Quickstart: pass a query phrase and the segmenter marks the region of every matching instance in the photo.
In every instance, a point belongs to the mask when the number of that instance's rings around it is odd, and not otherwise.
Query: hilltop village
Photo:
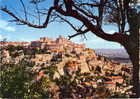
[[[83,44],[77,44],[72,42],[65,38],[61,36],[60,36],[55,40],[53,40],[49,38],[45,37],[41,37],[40,40],[33,41],[29,42],[2,42],[1,40],[0,45],[1,47],[5,47],[10,45],[17,46],[22,46],[30,49],[31,48],[44,49],[48,48],[46,49],[55,50],[59,50],[57,51],[62,50],[67,47],[74,46],[72,47],[76,49],[77,48],[85,48],[85,45]]]
[[[34,79],[38,80],[45,76],[50,76],[44,73],[46,72],[44,68],[55,66],[57,69],[52,77],[53,79],[57,79],[61,78],[62,75],[70,75],[71,79],[71,80],[76,79],[77,75],[78,72],[82,76],[78,76],[79,77],[77,81],[78,85],[82,90],[83,88],[84,90],[85,86],[96,88],[95,89],[102,86],[104,87],[112,93],[127,94],[128,96],[131,92],[128,90],[133,87],[129,85],[131,84],[130,83],[132,68],[126,65],[127,64],[122,64],[118,62],[110,60],[103,56],[97,55],[94,50],[87,48],[86,48],[84,44],[76,44],[61,36],[55,40],[53,40],[49,38],[43,37],[39,40],[28,42],[0,42],[1,48],[3,48],[0,53],[1,55],[1,64],[10,63],[18,64],[22,59],[26,58],[26,60],[33,66],[27,67],[28,72],[34,73],[36,75]],[[14,45],[18,49],[12,49]],[[93,96],[97,95],[98,92],[96,92],[96,95]],[[81,97],[83,96],[78,96]]]

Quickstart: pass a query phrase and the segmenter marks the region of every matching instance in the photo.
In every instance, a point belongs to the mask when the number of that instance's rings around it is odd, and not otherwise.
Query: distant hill
[[[97,54],[105,56],[116,61],[118,61],[124,63],[130,63],[129,55],[127,53],[124,49],[94,49]]]

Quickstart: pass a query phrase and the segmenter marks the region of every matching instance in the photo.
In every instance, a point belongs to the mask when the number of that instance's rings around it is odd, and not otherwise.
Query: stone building
[[[0,41],[0,47],[6,47],[11,45],[14,46],[20,46],[27,47],[31,44],[28,42],[4,42]]]
[[[83,44],[77,44],[72,42],[65,38],[61,36],[60,36],[55,40],[53,40],[49,38],[45,37],[41,37],[40,40],[35,41],[31,41],[30,47],[33,48],[37,48],[44,49],[45,48],[49,50],[55,50],[53,49],[57,50],[68,49],[66,48],[73,49],[71,47],[75,48],[72,50],[76,50],[78,52],[82,49],[86,48],[85,47],[85,45]]]

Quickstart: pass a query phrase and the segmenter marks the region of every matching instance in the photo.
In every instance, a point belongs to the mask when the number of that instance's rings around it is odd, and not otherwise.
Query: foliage
[[[18,64],[2,64],[1,66],[0,77],[1,75],[0,90],[1,90],[0,97],[3,98],[23,98],[28,99],[32,98],[36,99],[34,98],[39,98],[48,97],[48,94],[45,93],[47,93],[46,88],[47,90],[49,80],[45,79],[47,78],[42,78],[41,81],[39,81],[37,82],[34,77],[34,75],[26,71],[27,64],[26,61],[22,61]]]
[[[28,88],[25,85],[25,83],[29,83],[29,82],[31,79],[31,75],[26,72],[25,73],[25,68],[24,64],[17,65],[13,64],[3,64],[2,66],[1,64],[1,69],[0,74],[1,78],[0,87],[1,92],[0,96],[4,98],[23,98],[24,94],[28,92]]]
[[[6,49],[10,51],[21,50],[25,49],[24,48],[23,46],[17,46],[9,45]]]

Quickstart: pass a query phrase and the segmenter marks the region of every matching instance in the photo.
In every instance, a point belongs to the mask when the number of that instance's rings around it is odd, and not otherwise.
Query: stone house
[[[104,84],[104,86],[110,90],[115,90],[116,86],[115,82],[111,81],[105,81]]]

